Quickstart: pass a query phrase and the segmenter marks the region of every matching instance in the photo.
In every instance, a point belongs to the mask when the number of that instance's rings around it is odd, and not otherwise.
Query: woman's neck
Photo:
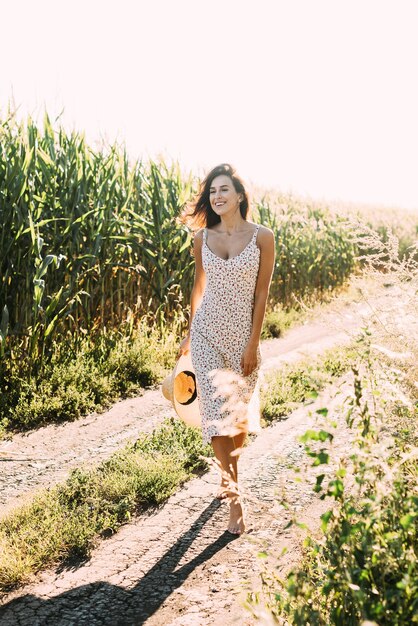
[[[221,220],[219,226],[219,231],[226,233],[229,235],[233,234],[233,233],[241,230],[246,221],[245,218],[244,220],[239,212],[238,215],[226,216],[221,216]]]

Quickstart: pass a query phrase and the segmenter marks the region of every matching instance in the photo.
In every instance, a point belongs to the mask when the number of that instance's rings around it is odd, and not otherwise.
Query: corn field
[[[46,116],[42,133],[30,119],[24,127],[9,120],[0,127],[0,212],[1,216],[0,253],[0,302],[3,313],[2,333],[26,339],[28,355],[33,359],[60,332],[78,333],[95,328],[113,327],[130,313],[137,316],[174,309],[182,293],[187,293],[193,274],[193,261],[189,249],[192,235],[176,223],[175,217],[191,190],[191,181],[182,179],[179,167],[152,163],[145,165],[139,162],[130,165],[126,152],[113,147],[106,152],[93,152],[80,134],[67,135],[62,129],[55,132]]]
[[[57,339],[116,328],[127,319],[132,323],[146,315],[152,324],[167,325],[179,309],[188,307],[195,263],[191,254],[192,234],[177,218],[181,209],[197,189],[197,182],[191,174],[183,175],[179,164],[168,165],[163,162],[131,162],[125,150],[117,145],[98,151],[88,146],[83,135],[54,128],[46,114],[42,129],[31,118],[20,124],[12,115],[0,124],[0,357],[5,356],[18,344],[31,364],[48,357]],[[255,205],[255,219],[272,228],[276,234],[277,258],[269,305],[291,306],[296,299],[321,294],[343,284],[355,265],[355,248],[343,222],[323,211],[277,206],[262,198]]]
[[[312,207],[302,207],[289,202],[285,205],[270,204],[262,199],[257,205],[259,221],[274,230],[276,242],[276,261],[270,296],[273,302],[278,302],[287,307],[294,306],[298,299],[305,300],[313,296],[319,299],[326,293],[344,284],[355,266],[355,247],[350,230],[348,230],[346,221],[337,216],[331,217],[325,210]]]

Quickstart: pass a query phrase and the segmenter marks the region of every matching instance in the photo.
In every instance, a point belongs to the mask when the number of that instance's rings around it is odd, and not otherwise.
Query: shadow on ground
[[[198,537],[205,524],[210,520],[221,504],[215,499],[201,514],[191,526],[142,578],[134,588],[126,589],[100,581],[75,588],[47,600],[31,595],[21,596],[0,607],[0,625],[5,626],[58,626],[81,625],[138,626],[142,624],[153,615],[172,592],[182,585],[195,568],[211,558],[236,538],[226,531],[188,562],[176,570],[177,565]]]

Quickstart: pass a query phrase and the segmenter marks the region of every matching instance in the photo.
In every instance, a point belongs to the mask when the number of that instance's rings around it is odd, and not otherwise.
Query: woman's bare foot
[[[246,528],[244,520],[244,512],[241,501],[239,496],[236,495],[230,498],[230,518],[228,527],[228,531],[233,534],[239,535],[243,533]]]

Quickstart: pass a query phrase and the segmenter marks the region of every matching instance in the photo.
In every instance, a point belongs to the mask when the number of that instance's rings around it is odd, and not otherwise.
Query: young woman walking
[[[221,489],[217,498],[229,498],[230,512],[228,531],[240,535],[245,529],[244,511],[238,489],[238,457],[248,431],[259,429],[259,415],[255,416],[258,424],[251,426],[248,417],[249,404],[256,388],[261,357],[259,343],[275,258],[275,245],[273,232],[267,228],[248,221],[249,199],[242,180],[228,163],[214,168],[206,177],[192,208],[183,218],[194,230],[199,228],[194,237],[195,277],[191,298],[189,332],[180,344],[179,355],[190,352],[197,382],[198,401],[201,415],[203,441],[211,444],[222,471]],[[235,380],[236,397],[228,402],[222,393],[222,372],[232,372],[238,376]],[[231,407],[241,407],[241,416],[233,429],[227,416],[231,414]]]

